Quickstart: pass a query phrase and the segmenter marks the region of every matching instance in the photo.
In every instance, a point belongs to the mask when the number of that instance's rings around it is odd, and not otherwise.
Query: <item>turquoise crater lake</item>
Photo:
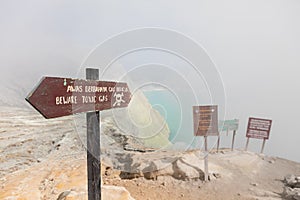
[[[174,94],[167,90],[153,90],[151,91],[144,91],[144,93],[147,98],[149,102],[153,107],[155,109],[165,118],[166,122],[169,126],[170,132],[169,140],[172,142],[179,130],[181,122],[181,110],[180,105]]]

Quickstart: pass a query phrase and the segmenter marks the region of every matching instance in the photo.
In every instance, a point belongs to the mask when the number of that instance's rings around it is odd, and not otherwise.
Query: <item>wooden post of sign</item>
[[[234,147],[235,136],[236,134],[236,130],[234,130],[233,133],[232,142],[231,151],[233,151]]]
[[[265,145],[266,139],[263,139],[263,142],[261,150],[261,155],[263,153]]]
[[[250,138],[248,136],[247,139],[245,150],[246,152],[248,149],[248,147]]]
[[[205,148],[205,153],[204,162],[205,176],[205,181],[208,181],[208,175],[209,177],[208,170],[208,145],[207,136],[204,136]]]
[[[220,140],[220,134],[218,135],[217,146],[217,152],[219,152]]]
[[[100,150],[100,116],[99,111],[95,112],[91,112],[86,114],[87,122],[87,163],[88,183],[88,200],[101,200],[101,173]],[[86,78],[90,80],[98,80],[99,78],[99,70],[97,69],[93,69],[87,68],[86,71]]]

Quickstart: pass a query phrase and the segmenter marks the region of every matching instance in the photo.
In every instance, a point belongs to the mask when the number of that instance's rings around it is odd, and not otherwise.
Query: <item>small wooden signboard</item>
[[[265,119],[250,117],[248,121],[247,131],[246,136],[247,137],[247,141],[245,149],[247,151],[249,143],[249,140],[250,138],[263,139],[263,145],[262,143],[261,153],[263,153],[264,148],[266,140],[270,139],[269,138],[272,122],[273,121],[269,119]]]
[[[208,144],[207,137],[210,136],[217,136],[219,135],[218,128],[218,109],[217,105],[209,105],[205,106],[193,106],[193,113],[194,131],[194,135],[197,136],[204,136],[205,148],[204,169],[205,167],[205,181],[208,181]]]
[[[235,119],[231,120],[219,121],[219,127],[222,127],[221,131],[226,131],[227,135],[229,131],[233,131],[232,143],[231,147],[231,151],[233,151],[234,147],[234,144],[236,132],[238,129],[239,124],[239,120],[237,119]],[[219,145],[219,142],[218,143]]]
[[[126,83],[122,83],[105,81],[99,81],[99,70],[87,68],[86,71],[86,80],[65,78],[49,77],[44,77],[33,91],[26,97],[26,101],[28,102],[47,119],[65,116],[80,113],[87,112],[86,116],[87,120],[87,160],[88,182],[88,200],[101,200],[101,180],[100,141],[100,115],[99,111],[107,109],[124,107],[128,106],[131,99],[131,94]]]
[[[193,106],[194,129],[194,135],[197,136],[217,136],[219,135],[218,130],[218,109],[216,105],[211,105],[213,106]]]

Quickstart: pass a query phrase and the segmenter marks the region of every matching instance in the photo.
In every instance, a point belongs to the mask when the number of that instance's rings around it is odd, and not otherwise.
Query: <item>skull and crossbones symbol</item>
[[[116,93],[114,94],[115,100],[114,105],[113,103],[113,107],[117,106],[121,106],[121,103],[125,103],[124,99],[123,101],[123,96],[124,96],[123,92],[121,93]]]

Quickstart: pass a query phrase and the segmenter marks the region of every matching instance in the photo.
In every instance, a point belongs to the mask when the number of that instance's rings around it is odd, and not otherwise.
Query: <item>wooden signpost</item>
[[[234,144],[236,132],[238,129],[239,124],[239,120],[238,119],[234,119],[232,120],[219,121],[219,127],[222,127],[221,131],[226,131],[227,134],[227,136],[229,131],[233,131],[232,141],[231,150],[232,152],[234,148]],[[219,145],[219,142],[218,143]],[[219,147],[218,148],[219,150]]]
[[[65,116],[78,113],[89,112],[86,114],[87,122],[87,159],[88,181],[88,200],[101,200],[101,171],[100,148],[100,115],[99,111],[107,109],[127,107],[131,99],[131,93],[126,83],[99,81],[99,70],[87,68],[86,71],[86,80],[51,77],[44,77],[37,86],[26,98],[29,103],[47,119]]]
[[[247,141],[245,149],[247,152],[250,138],[263,139],[263,145],[262,143],[261,153],[263,153],[265,145],[266,140],[269,139],[270,132],[272,123],[272,120],[267,119],[263,119],[250,117],[248,121],[247,131],[246,136],[247,137]]]
[[[204,136],[205,148],[204,166],[205,170],[205,181],[208,181],[208,144],[207,137],[210,136],[217,136],[219,135],[218,128],[218,109],[217,105],[211,105],[207,106],[193,106],[193,113],[194,131],[194,135],[197,136]]]

